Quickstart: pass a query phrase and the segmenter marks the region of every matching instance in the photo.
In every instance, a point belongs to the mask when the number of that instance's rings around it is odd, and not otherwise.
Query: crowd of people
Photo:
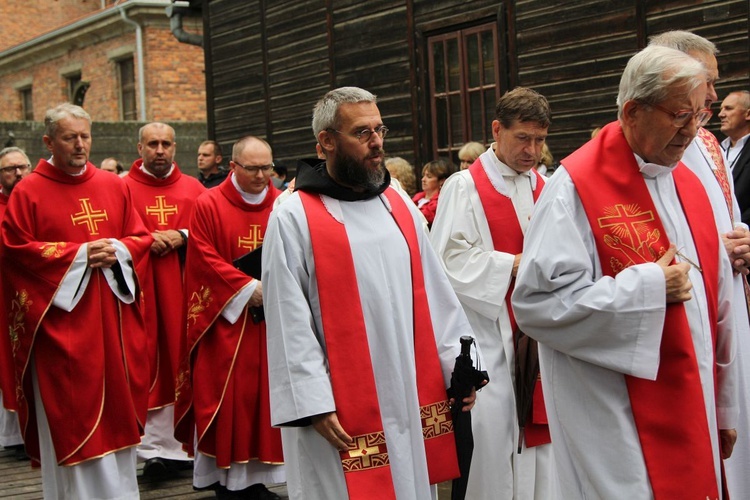
[[[357,87],[339,87],[322,96],[311,113],[317,155],[300,161],[291,183],[285,166],[275,164],[271,144],[254,135],[235,142],[225,169],[220,144],[205,140],[198,149],[198,179],[184,174],[174,160],[178,140],[169,124],[152,121],[139,130],[136,159],[127,171],[111,157],[98,168],[90,162],[92,118],[81,107],[65,103],[47,111],[43,140],[51,155],[33,167],[21,148],[0,150],[1,327],[10,333],[0,341],[0,445],[20,450],[41,466],[44,498],[139,499],[136,465],[155,480],[192,469],[194,487],[227,499],[279,499],[267,486],[285,482],[290,499],[435,499],[437,484],[464,476],[467,499],[745,498],[750,495],[750,327],[748,301],[750,174],[750,92],[730,92],[721,103],[722,144],[707,129],[719,75],[713,43],[686,31],[660,34],[628,61],[619,83],[617,120],[601,127],[588,142],[556,164],[545,144],[554,115],[545,96],[521,86],[505,93],[496,104],[491,144],[467,143],[458,152],[460,170],[441,158],[422,166],[422,191],[416,192],[415,168],[402,158],[385,158],[386,128],[374,94]],[[489,378],[458,397],[451,377],[464,337],[474,337],[473,362]],[[474,455],[460,458],[459,414],[470,413]]]

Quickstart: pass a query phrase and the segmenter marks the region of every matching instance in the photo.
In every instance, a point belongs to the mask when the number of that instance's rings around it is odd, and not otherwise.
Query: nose
[[[384,142],[384,138],[381,138],[378,134],[374,133],[372,133],[369,140],[368,145],[371,149],[381,149],[383,146]]]

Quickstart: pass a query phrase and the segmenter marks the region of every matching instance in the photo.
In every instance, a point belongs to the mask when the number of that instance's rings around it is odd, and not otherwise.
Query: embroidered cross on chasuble
[[[153,206],[147,206],[145,210],[147,215],[155,216],[157,220],[157,225],[162,226],[168,225],[168,220],[170,215],[178,214],[178,205],[169,205],[166,201],[166,196],[162,195],[157,195]]]
[[[108,220],[108,216],[106,210],[95,210],[92,206],[89,198],[83,198],[79,200],[81,207],[81,211],[71,215],[71,218],[73,225],[86,225],[90,235],[98,235],[98,223],[102,221]]]
[[[340,454],[350,500],[370,499],[376,490],[381,500],[396,499],[395,495],[364,320],[352,254],[345,227],[327,211],[319,195],[299,191],[310,230],[331,380],[339,421],[356,442],[353,447]],[[459,476],[452,422],[428,305],[414,220],[403,200],[391,187],[383,193],[391,205],[391,213],[408,245],[411,263],[414,312],[414,349],[421,422],[430,483],[436,484]],[[357,384],[351,384],[351,366],[357,366]]]
[[[659,372],[655,381],[625,375],[633,415],[655,499],[686,498],[719,498],[719,487],[714,471],[713,454],[698,366],[684,304],[667,304],[660,350]],[[666,252],[670,244],[645,181],[619,123],[608,124],[593,140],[562,161],[572,179],[588,220],[604,275],[614,277],[622,270],[632,265],[655,261]],[[719,242],[711,206],[699,179],[682,163],[672,170],[676,191],[692,235],[701,265],[713,342],[715,350],[718,291]],[[689,420],[678,416],[690,415]]]

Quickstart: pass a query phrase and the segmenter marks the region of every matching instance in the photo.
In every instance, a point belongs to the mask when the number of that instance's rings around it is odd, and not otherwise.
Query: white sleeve
[[[505,299],[511,280],[515,255],[501,252],[495,251],[487,223],[485,213],[470,177],[462,173],[451,176],[445,183],[440,194],[437,213],[430,232],[430,241],[437,254],[455,292],[465,306],[496,322],[505,308]]]
[[[226,305],[220,314],[231,324],[235,324],[244,310],[249,300],[257,287],[258,281],[254,279],[245,285]]]
[[[298,195],[293,195],[272,212],[264,239],[264,250],[262,256],[262,276],[266,321],[272,425],[284,425],[315,415],[335,411],[335,404],[327,364],[323,335],[319,328],[319,304],[315,279],[315,271],[305,215]]]
[[[87,266],[88,256],[87,245],[84,244],[80,246],[71,266],[62,281],[58,290],[53,299],[52,305],[68,312],[72,311],[80,300],[86,289],[91,276],[92,269]]]

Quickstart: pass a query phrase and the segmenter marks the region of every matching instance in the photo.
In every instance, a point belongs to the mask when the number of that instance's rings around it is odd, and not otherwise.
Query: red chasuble
[[[33,359],[58,461],[62,465],[71,465],[137,444],[146,416],[148,379],[141,367],[147,354],[139,291],[136,302],[128,305],[119,301],[108,284],[102,270],[94,269],[81,299],[70,313],[53,306],[52,302],[81,245],[102,238],[115,238],[127,246],[135,264],[139,283],[152,240],[131,204],[127,187],[120,178],[99,170],[90,162],[81,176],[70,176],[42,159],[33,173],[15,188],[2,227],[3,252],[2,263],[6,310],[10,310],[10,330],[16,373],[19,416],[27,450],[32,458],[39,459],[38,436],[29,366]]]
[[[326,209],[319,195],[300,192],[310,231],[330,376],[339,421],[355,441],[354,447],[340,454],[349,496],[352,500],[372,498],[375,490],[379,499],[395,499],[386,442],[381,419],[364,319],[353,260],[345,226],[334,219]],[[413,218],[402,198],[391,187],[383,193],[391,204],[392,214],[408,245],[412,270],[415,362],[419,403],[430,484],[453,479],[459,475],[452,421],[435,340],[423,277],[420,252]],[[358,366],[357,384],[351,384],[351,366]]]
[[[230,175],[221,185],[204,193],[196,202],[190,226],[190,243],[186,260],[187,328],[187,343],[178,377],[175,412],[176,426],[175,435],[192,454],[194,434],[197,426],[198,450],[203,454],[216,457],[217,467],[228,468],[232,462],[245,462],[256,459],[266,463],[283,463],[280,430],[271,427],[265,322],[254,324],[247,306],[235,324],[230,324],[221,314],[227,304],[252,278],[232,266],[233,260],[261,245],[273,203],[280,192],[270,184],[265,199],[258,205],[247,204],[232,183]]]
[[[162,256],[151,253],[149,261],[149,271],[143,284],[144,312],[149,342],[150,380],[149,409],[156,409],[175,403],[175,382],[178,372],[180,351],[185,328],[183,273],[180,256],[181,252],[172,251]],[[142,159],[135,161],[124,180],[129,187],[135,209],[150,232],[163,231],[170,229],[187,229],[195,200],[206,190],[197,179],[183,175],[175,163],[171,174],[162,180],[141,171]]]
[[[479,158],[470,166],[469,171],[473,179],[484,210],[495,251],[516,255],[522,253],[524,236],[514,207],[511,199],[501,194],[493,187]],[[531,447],[551,443],[540,375],[534,389],[531,415],[523,427],[524,439],[527,447]],[[512,278],[505,299],[511,325],[513,332],[517,331],[517,325],[511,305],[511,298],[516,278]],[[533,198],[536,202],[544,186],[544,181],[536,170],[532,168],[532,173],[537,179],[536,188],[533,192]]]
[[[698,498],[719,498],[706,412],[695,352],[683,304],[667,304],[658,375],[655,381],[625,376],[633,414],[655,499]],[[570,174],[587,215],[595,239],[603,274],[611,277],[632,265],[655,261],[666,252],[670,244],[638,165],[619,124],[615,122],[608,125],[592,140],[562,162]],[[696,246],[707,296],[708,309],[715,350],[719,254],[719,242],[711,205],[699,180],[687,167],[680,163],[672,173],[678,195]]]
[[[8,332],[8,313],[6,313],[2,287],[0,285],[0,392],[2,392],[3,406],[7,409],[17,412],[15,373],[11,347],[10,336],[5,334]],[[0,221],[2,221],[7,208],[8,196],[0,192]],[[0,275],[0,282],[4,278]]]

